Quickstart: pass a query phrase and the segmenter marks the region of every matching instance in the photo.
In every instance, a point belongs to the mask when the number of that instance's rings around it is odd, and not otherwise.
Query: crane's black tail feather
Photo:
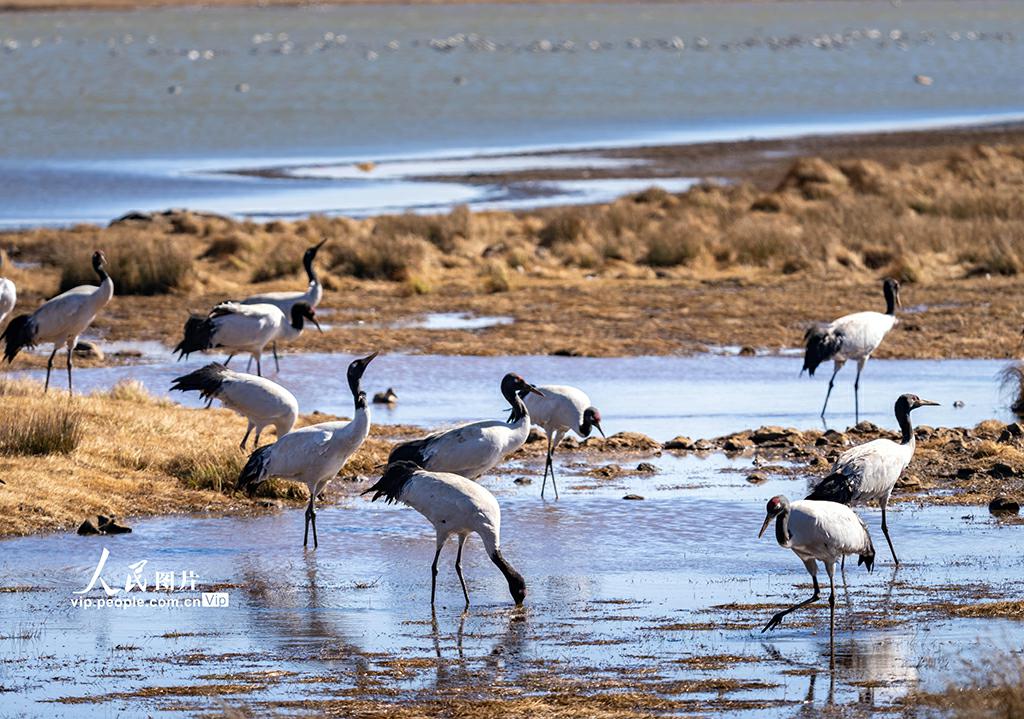
[[[4,354],[6,361],[10,364],[20,351],[25,348],[34,346],[38,328],[37,324],[31,315],[23,314],[13,318],[0,337],[5,343]]]
[[[393,503],[399,501],[399,497],[406,484],[416,471],[420,470],[419,466],[412,462],[406,461],[397,461],[388,465],[380,479],[372,486],[361,494],[375,493],[370,501],[375,501],[384,495],[386,503]]]
[[[804,336],[806,348],[803,367],[802,371],[808,371],[809,375],[813,376],[817,368],[821,363],[833,358],[838,353],[842,346],[843,336],[841,332],[832,330],[827,324],[817,324],[807,329]]]
[[[188,356],[192,353],[203,351],[213,347],[213,334],[216,328],[210,318],[191,314],[184,326],[183,338],[173,350],[178,353],[178,360]]]
[[[251,454],[239,476],[235,486],[236,491],[243,490],[250,496],[258,485],[267,479],[268,470],[272,448],[276,445],[270,444],[259,448]]]
[[[854,496],[854,490],[847,476],[840,472],[835,472],[821,481],[805,499],[809,500],[826,501],[834,502],[850,506]]]
[[[388,457],[388,465],[400,462],[409,462],[423,468],[426,461],[426,448],[433,437],[430,436],[405,442],[394,447]]]
[[[192,372],[174,379],[170,391],[198,391],[203,399],[208,399],[218,393],[223,383],[225,374],[229,371],[223,364],[214,362]]]

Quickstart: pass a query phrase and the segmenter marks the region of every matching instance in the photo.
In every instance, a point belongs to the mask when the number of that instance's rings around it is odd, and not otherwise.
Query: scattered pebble
[[[518,485],[529,485],[533,483],[533,480],[527,477],[519,477],[512,481]]]
[[[637,472],[650,474],[659,472],[656,466],[647,462],[642,462],[637,465],[636,470]]]
[[[635,494],[628,494],[623,497],[624,500],[631,500],[633,501],[644,500],[643,496]]]
[[[993,499],[989,504],[989,510],[992,515],[1017,515],[1020,511],[1020,504],[1015,500],[1000,496]]]

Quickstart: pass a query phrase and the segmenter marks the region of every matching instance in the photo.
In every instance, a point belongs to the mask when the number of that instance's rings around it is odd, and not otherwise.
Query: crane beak
[[[601,434],[602,438],[606,438],[606,435],[601,426],[599,422],[594,422],[594,426],[598,431]]]
[[[313,248],[314,251],[317,251],[322,248],[323,245],[327,243],[329,238],[325,237],[322,241],[315,245]]]
[[[931,400],[919,399],[916,406],[941,406],[940,403]]]
[[[773,517],[771,515],[767,515],[765,520],[758,534],[759,540],[763,535],[767,529]]]
[[[313,323],[321,334],[323,334],[323,331],[315,316],[311,317],[310,318],[311,322]]]
[[[372,354],[360,360],[364,367],[370,363],[374,359],[379,355],[379,351],[374,351]]]
[[[546,396],[541,392],[541,391],[534,386],[526,383],[525,388],[528,393],[532,393],[542,397]]]

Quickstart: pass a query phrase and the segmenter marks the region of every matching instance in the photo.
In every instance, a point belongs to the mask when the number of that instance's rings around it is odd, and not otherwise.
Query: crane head
[[[601,426],[601,416],[599,410],[595,407],[590,407],[585,410],[583,418],[583,423],[581,429],[584,436],[589,436],[592,428],[596,428],[603,438],[606,436]]]
[[[305,302],[298,302],[293,305],[291,310],[293,326],[300,328],[302,320],[309,320],[314,324],[321,333],[324,333],[317,320],[315,311],[311,305]]]
[[[543,397],[543,393],[534,386],[526,382],[520,375],[513,373],[509,373],[504,376],[501,384],[502,392],[507,398],[518,393],[522,397],[529,393],[533,393]]]
[[[771,498],[767,503],[766,510],[766,517],[762,526],[758,534],[758,538],[762,537],[771,522],[771,521],[788,510],[789,504],[788,499],[784,496],[779,495]]]
[[[107,262],[105,255],[101,250],[97,250],[93,253],[92,260],[93,268],[98,271],[100,268],[106,266]]]
[[[896,412],[900,415],[901,404],[907,413],[917,408],[924,406],[940,406],[939,403],[929,400],[923,399],[913,394],[905,394],[898,397]]]
[[[902,307],[900,296],[900,285],[899,281],[893,278],[887,278],[883,280],[883,291],[887,298],[891,295],[896,307]]]

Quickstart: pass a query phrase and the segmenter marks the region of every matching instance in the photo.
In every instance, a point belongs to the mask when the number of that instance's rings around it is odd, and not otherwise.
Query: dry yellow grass
[[[6,519],[0,526],[0,536],[21,535],[44,530],[74,530],[87,515],[101,514],[122,517],[195,511],[242,512],[258,509],[258,502],[229,492],[246,455],[236,447],[245,429],[245,420],[224,409],[191,410],[149,396],[139,385],[118,385],[110,393],[70,398],[63,392],[51,392],[44,397],[41,384],[3,380],[0,384],[0,425],[15,425],[31,413],[72,411],[80,419],[81,442],[69,452],[40,455],[0,455],[0,514]],[[368,472],[386,456],[388,443],[372,437],[343,472]],[[305,489],[291,483],[277,482],[259,495],[303,501]]]
[[[155,279],[137,280],[121,290],[96,321],[96,331],[111,339],[157,339],[173,345],[189,310],[260,291],[305,287],[299,261],[303,248],[328,237],[317,263],[327,290],[323,306],[346,313],[326,334],[307,333],[295,346],[301,349],[367,351],[371,349],[492,354],[569,351],[592,355],[661,354],[700,350],[702,344],[798,345],[807,323],[853,310],[881,306],[879,279],[889,274],[905,281],[904,301],[931,307],[907,319],[882,348],[880,356],[1003,357],[1017,352],[1020,302],[1024,284],[1024,146],[976,147],[952,151],[942,159],[886,166],[871,161],[806,159],[795,162],[774,191],[767,193],[745,184],[724,187],[701,185],[679,195],[650,190],[600,206],[556,208],[523,213],[455,211],[438,217],[388,216],[358,220],[315,216],[294,222],[253,223],[188,212],[169,213],[101,228],[40,229],[1,234],[0,244],[14,260],[42,262],[38,271],[11,270],[24,309],[57,292],[62,268],[58,248],[174,247]],[[452,310],[513,315],[518,322],[482,332],[391,331],[385,323],[420,313]],[[170,289],[166,296],[125,295],[125,290],[150,291],[155,287]],[[182,257],[191,263],[187,279],[174,279]]]

